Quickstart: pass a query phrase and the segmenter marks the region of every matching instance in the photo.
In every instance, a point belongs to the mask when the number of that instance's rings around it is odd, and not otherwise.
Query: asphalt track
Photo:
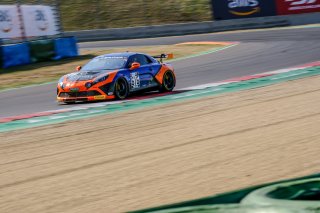
[[[130,46],[151,45],[172,44],[191,41],[237,41],[241,43],[234,47],[215,53],[202,56],[173,62],[177,76],[177,89],[224,80],[229,78],[254,74],[289,67],[320,60],[320,28],[300,28],[298,29],[269,29],[261,31],[251,31],[219,33],[195,35],[142,39],[119,41],[112,41],[81,43],[79,48],[104,48],[120,46]],[[0,118],[5,117],[30,113],[67,108],[73,106],[67,105],[58,105],[55,101],[56,90],[55,83],[37,86],[0,92]]]

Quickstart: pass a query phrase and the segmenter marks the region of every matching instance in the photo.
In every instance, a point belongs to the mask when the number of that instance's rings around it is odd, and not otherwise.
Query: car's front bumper
[[[68,96],[64,95],[66,96],[57,96],[57,101],[60,102],[66,102],[64,103],[73,102],[83,102],[96,101],[107,100],[111,100],[115,98],[115,96],[113,95],[103,95],[85,96]]]

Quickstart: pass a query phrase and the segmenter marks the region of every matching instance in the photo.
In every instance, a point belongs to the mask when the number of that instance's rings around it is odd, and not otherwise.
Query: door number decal
[[[131,86],[133,89],[141,87],[140,86],[140,82],[139,73],[137,72],[132,72],[134,73],[130,73],[130,76]]]

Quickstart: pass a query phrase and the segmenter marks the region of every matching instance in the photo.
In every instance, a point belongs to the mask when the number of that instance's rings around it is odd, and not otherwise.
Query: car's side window
[[[135,63],[134,59],[135,61],[135,56],[131,56],[128,60],[127,65],[127,66],[129,69],[134,61]]]
[[[136,56],[137,61],[136,62],[140,63],[141,66],[145,65],[150,63],[144,55],[139,54],[137,55]]]
[[[149,57],[145,56],[144,56],[146,59],[148,64],[153,63],[154,63]]]
[[[130,67],[133,62],[137,62],[140,63],[141,66],[148,64],[153,63],[149,58],[143,55],[139,54],[132,56],[129,58],[128,66]]]

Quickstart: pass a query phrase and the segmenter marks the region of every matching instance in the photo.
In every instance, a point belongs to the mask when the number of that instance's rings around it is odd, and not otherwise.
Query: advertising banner
[[[263,17],[264,16],[272,16],[276,15],[276,9],[274,0],[211,0],[212,4],[213,12],[215,20],[233,19],[238,18]]]
[[[18,7],[15,5],[0,5],[0,39],[5,39],[18,38],[22,37],[21,24],[19,18],[18,11]]]
[[[57,23],[58,19],[54,14],[53,9],[54,8],[50,6],[38,5],[22,5],[21,8],[23,19],[26,37],[41,36],[54,35],[59,34],[58,24]]]
[[[320,0],[276,0],[277,8],[277,14],[280,15],[297,14],[301,13],[320,12]]]

